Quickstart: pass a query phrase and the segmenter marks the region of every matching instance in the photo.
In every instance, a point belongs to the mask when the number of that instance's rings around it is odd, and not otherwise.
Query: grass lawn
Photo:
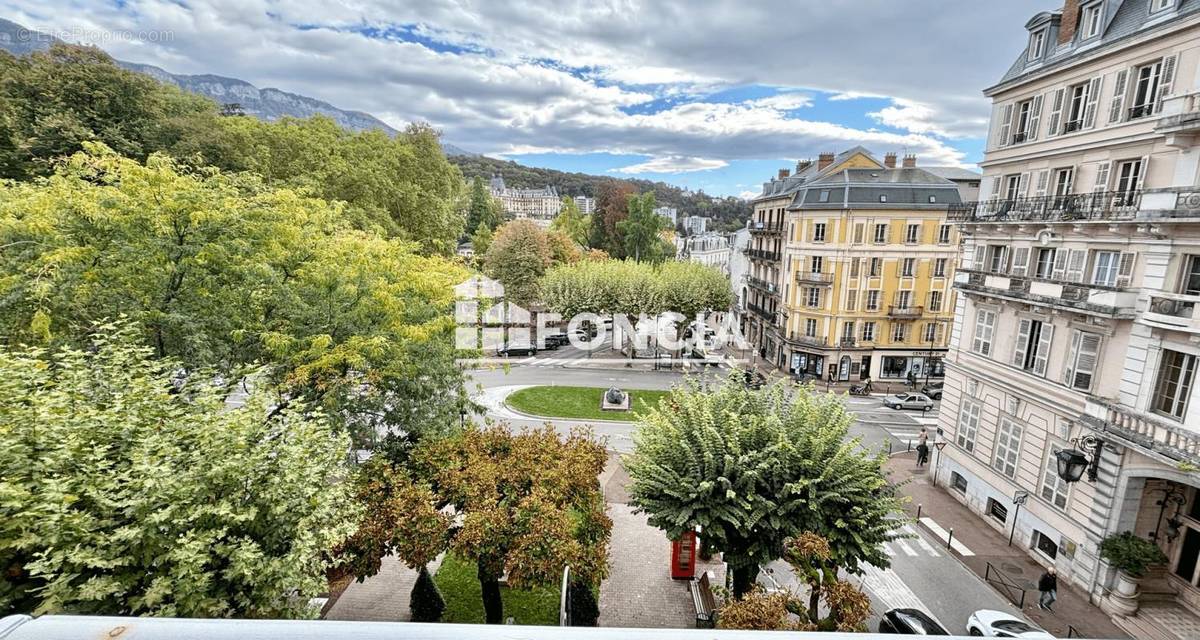
[[[485,623],[485,617],[475,562],[448,553],[435,576],[435,580],[447,604],[441,621],[451,623]],[[505,618],[512,617],[516,624],[531,625],[558,625],[560,595],[557,587],[545,587],[528,590],[511,589],[501,586],[501,592]]]
[[[635,416],[639,410],[655,406],[662,397],[669,395],[669,391],[625,389],[631,396],[631,410],[627,412],[600,410],[600,401],[607,388],[562,386],[537,386],[519,390],[508,396],[506,402],[511,408],[524,413],[538,416],[580,419],[619,420],[627,420]]]

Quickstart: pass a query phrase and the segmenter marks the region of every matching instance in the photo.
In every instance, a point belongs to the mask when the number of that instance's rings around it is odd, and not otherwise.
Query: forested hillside
[[[680,215],[698,215],[715,218],[714,228],[731,230],[743,226],[752,211],[748,202],[732,197],[716,197],[660,182],[637,179],[623,179],[525,166],[514,162],[479,156],[450,156],[449,160],[458,166],[466,178],[480,177],[486,179],[499,172],[504,178],[506,185],[514,187],[539,187],[549,185],[556,187],[561,195],[597,197],[603,184],[629,183],[639,192],[653,191],[658,205],[677,207]]]

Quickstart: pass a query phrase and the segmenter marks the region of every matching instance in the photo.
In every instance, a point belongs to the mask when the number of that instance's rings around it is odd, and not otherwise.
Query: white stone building
[[[669,221],[672,228],[676,226],[677,222],[678,210],[674,207],[661,206],[654,209],[654,213],[664,218]]]
[[[596,202],[595,198],[584,196],[575,196],[573,199],[580,212],[586,215],[591,215],[595,213]]]
[[[1067,0],[1061,10],[1040,13],[1027,22],[1028,45],[999,83],[985,91],[994,104],[979,201],[950,209],[966,240],[955,286],[960,290],[939,425],[946,443],[936,477],[947,490],[981,514],[981,520],[1014,537],[1038,563],[1058,568],[1060,578],[1081,588],[1136,636],[1153,627],[1183,636],[1198,628],[1192,611],[1200,610],[1200,403],[1194,388],[1200,352],[1200,49],[1200,0]],[[1121,580],[1097,550],[1106,535],[1127,531],[1158,544],[1170,559],[1143,580],[1142,590],[1155,593],[1133,618],[1133,600],[1113,594]],[[1069,483],[1059,468],[1060,459],[1088,465],[1083,478]],[[1017,516],[1013,497],[1029,495]]]
[[[731,247],[729,237],[723,234],[711,233],[677,238],[677,259],[701,263],[718,269],[727,276],[730,271]]]
[[[551,186],[533,189],[522,189],[507,187],[502,176],[494,175],[490,182],[490,194],[500,201],[505,215],[510,219],[531,219],[540,225],[547,226],[560,211],[562,206],[562,201],[555,188]]]

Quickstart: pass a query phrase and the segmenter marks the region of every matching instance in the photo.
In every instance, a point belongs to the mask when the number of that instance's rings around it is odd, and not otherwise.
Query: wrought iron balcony
[[[770,322],[774,323],[776,314],[761,306],[749,302],[746,307],[754,314]]]
[[[1081,420],[1095,430],[1117,437],[1125,443],[1135,445],[1175,461],[1200,464],[1200,433],[1187,429],[1181,424],[1156,416],[1150,415],[1102,398],[1088,397]]]
[[[1119,319],[1128,319],[1134,317],[1137,292],[1109,286],[1076,282],[1063,282],[1042,278],[988,272],[959,268],[956,274],[955,287],[969,294],[979,294],[1010,299],[1072,311],[1079,311]]]
[[[1011,144],[1017,144],[1025,142],[1028,138],[1028,134],[1025,132],[1015,132],[1012,136]]]
[[[924,312],[924,308],[920,306],[889,306],[888,313],[889,317],[904,319],[918,318],[922,316]]]
[[[1128,120],[1140,119],[1154,114],[1154,104],[1137,105],[1129,108],[1128,113]]]
[[[1150,291],[1139,318],[1141,322],[1155,327],[1180,331],[1196,334],[1200,334],[1200,296],[1179,294],[1166,292]]]
[[[1063,134],[1079,131],[1083,128],[1083,122],[1080,118],[1080,120],[1074,120],[1065,122],[1063,126]]]
[[[797,283],[806,284],[815,284],[828,285],[832,283],[834,277],[832,273],[822,273],[801,271],[796,273],[796,279]]]
[[[777,234],[782,232],[783,225],[781,221],[771,223],[760,221],[754,221],[749,227],[750,234]]]
[[[852,337],[843,337],[838,341],[838,346],[845,348],[853,348],[857,347],[857,340]]]
[[[786,339],[787,342],[800,345],[813,347],[824,348],[828,346],[828,339],[823,336],[809,336],[801,334],[790,334]]]
[[[951,204],[948,209],[948,219],[957,222],[1005,223],[1034,221],[1051,222],[1066,222],[1096,220],[1117,220],[1132,219],[1137,215],[1142,197],[1142,190],[1128,190],[1054,196],[1045,196],[990,200]]]
[[[772,251],[761,249],[747,249],[746,254],[749,258],[767,261],[776,262],[781,261],[781,253],[777,251]]]
[[[751,287],[773,295],[778,292],[777,285],[771,282],[755,277],[749,276],[747,278],[747,282]]]

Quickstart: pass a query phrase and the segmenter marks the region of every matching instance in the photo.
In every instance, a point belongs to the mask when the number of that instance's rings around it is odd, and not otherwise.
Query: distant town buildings
[[[748,228],[742,228],[729,235],[730,241],[729,277],[735,297],[734,310],[736,320],[741,327],[741,315],[745,310],[747,290],[745,286],[750,264],[745,252],[749,245],[751,236]]]
[[[668,220],[673,229],[677,224],[677,220],[678,212],[677,208],[673,207],[662,206],[654,209],[654,213]]]
[[[724,234],[710,233],[706,233],[698,235],[677,237],[677,259],[700,263],[718,269],[728,276],[730,267],[731,247],[730,238]]]
[[[573,199],[580,212],[585,215],[591,215],[595,213],[596,204],[596,200],[597,199],[585,196],[575,196]]]
[[[533,189],[520,189],[507,187],[501,174],[491,177],[490,186],[491,195],[500,201],[505,215],[512,219],[530,219],[543,226],[548,226],[550,222],[561,211],[562,201],[556,189],[551,186]]]
[[[681,219],[684,228],[684,232],[690,235],[697,235],[706,233],[709,218],[700,216],[690,215]]]

